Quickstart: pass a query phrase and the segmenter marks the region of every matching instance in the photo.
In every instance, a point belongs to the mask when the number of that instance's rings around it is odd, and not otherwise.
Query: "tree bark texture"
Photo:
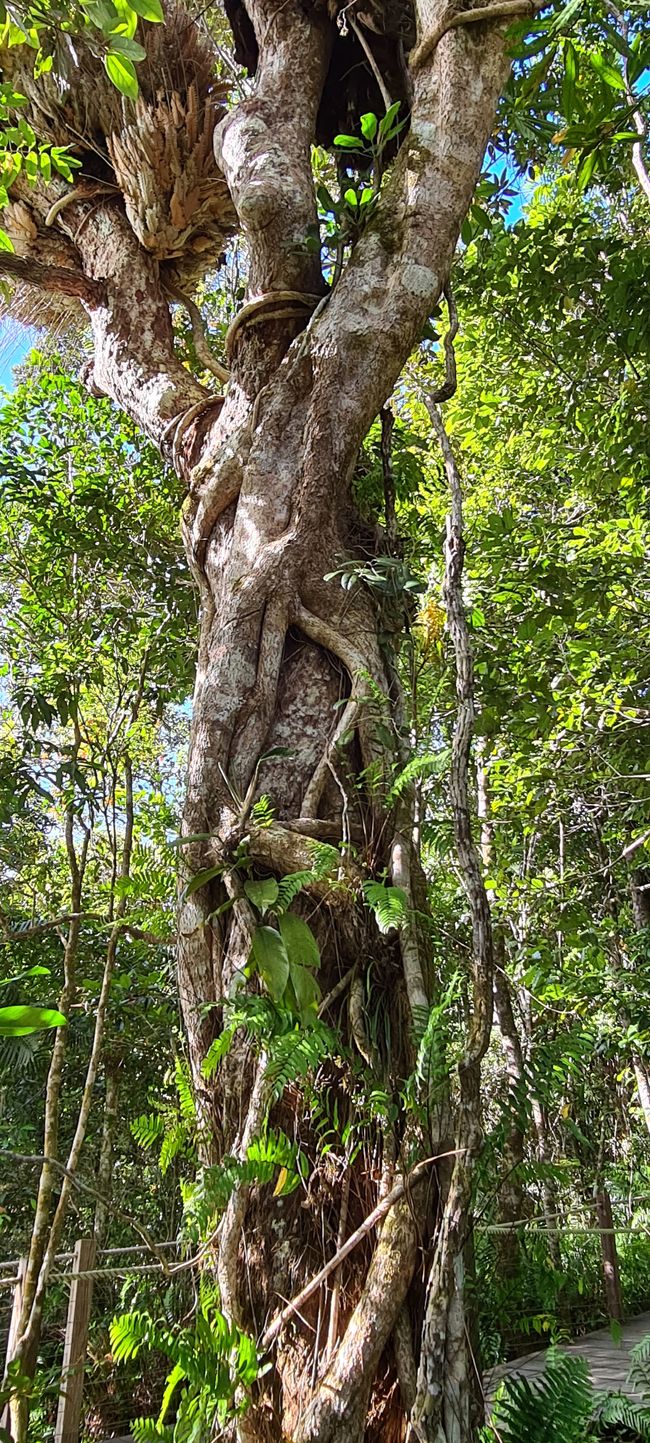
[[[609,1317],[619,1323],[623,1323],[623,1304],[618,1261],[618,1257],[610,1194],[605,1187],[601,1187],[595,1194],[595,1209],[600,1238],[605,1298]]]
[[[213,142],[248,256],[248,302],[231,335],[231,377],[224,398],[209,394],[174,355],[170,310],[159,262],[137,241],[119,197],[99,201],[83,192],[57,216],[84,278],[100,287],[83,295],[94,338],[93,386],[113,398],[172,460],[187,487],[182,534],[200,596],[201,620],[184,820],[183,880],[219,862],[224,873],[181,900],[177,975],[207,1161],[244,1152],[269,1113],[264,1059],[236,1046],[209,1086],[201,1066],[220,1025],[221,1009],[246,964],[256,920],[232,862],[241,841],[259,874],[281,876],[311,865],[311,842],[359,837],[354,859],[344,845],[341,864],[357,895],[308,888],[306,914],[321,944],[323,997],[355,966],[363,980],[369,957],[377,955],[396,1048],[384,1066],[391,1083],[408,1070],[410,1013],[430,1000],[429,978],[413,927],[404,928],[399,946],[380,938],[358,899],[358,882],[385,869],[413,902],[418,865],[407,811],[393,818],[385,806],[387,784],[400,753],[399,698],[374,599],[361,585],[349,594],[326,574],[375,547],[355,513],[350,483],[361,442],[390,393],[447,281],[461,225],[474,191],[507,68],[503,19],[447,29],[445,0],[424,0],[416,8],[418,41],[439,32],[439,41],[410,75],[411,121],[372,216],[330,292],[312,244],[318,215],[309,155],[338,30],[322,11],[296,0],[248,0],[258,57],[254,90],[218,123]],[[353,1443],[404,1437],[405,1409],[390,1381],[391,1358],[408,1354],[412,1320],[414,1358],[400,1369],[410,1397],[419,1361],[418,1389],[439,1388],[446,1407],[417,1404],[418,1439],[465,1443],[472,1437],[462,1299],[471,1169],[465,1158],[445,1184],[446,1199],[427,1291],[427,1319],[420,1346],[422,1311],[411,1295],[419,1243],[429,1244],[435,1194],[423,1189],[390,1209],[374,1241],[337,1275],[336,1330],[327,1327],[330,1287],[278,1336],[274,1363],[236,1427],[240,1440]],[[324,1263],[322,1214],[329,1215],[329,1253],[336,1252],[341,1194],[326,1187],[303,1208],[300,1192],[272,1201],[240,1185],[233,1194],[219,1229],[217,1269],[224,1312],[259,1337],[277,1310]],[[466,1060],[458,1135],[474,1157],[477,1071],[489,1028],[491,981],[486,977]],[[386,1189],[406,1170],[399,1143],[387,1128],[376,1167]],[[378,1200],[353,1176],[348,1206],[350,1232]],[[309,1138],[299,1101],[284,1098],[274,1114]],[[273,826],[257,827],[250,806],[263,793],[273,802]],[[473,914],[479,933],[487,919],[479,907]],[[278,748],[290,756],[263,759]],[[377,1066],[371,1043],[366,1065]]]

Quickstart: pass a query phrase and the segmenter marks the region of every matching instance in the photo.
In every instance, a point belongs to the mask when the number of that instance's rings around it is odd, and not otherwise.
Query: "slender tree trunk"
[[[608,911],[614,924],[611,966],[613,973],[624,973],[626,960],[624,947],[619,929],[619,903],[616,881],[610,858],[605,847],[600,818],[593,823],[604,876]],[[647,869],[637,869],[629,881],[629,894],[634,922],[639,932],[650,927],[650,896],[649,873]],[[630,1060],[635,1079],[638,1099],[646,1127],[650,1134],[650,1080],[647,1064],[636,1048],[631,1048]],[[620,1006],[619,1013],[622,1026],[627,1030],[631,1023],[626,1009]]]
[[[512,1230],[497,1235],[496,1248],[501,1276],[515,1276],[520,1266],[520,1236],[514,1224],[524,1217],[526,1206],[526,1195],[521,1179],[521,1168],[525,1155],[524,1103],[526,1092],[524,1061],[519,1036],[514,1017],[506,966],[506,950],[502,926],[497,923],[493,928],[494,964],[494,997],[496,1017],[505,1058],[508,1093],[506,1105],[510,1115],[510,1123],[502,1154],[502,1181],[499,1187],[497,1216],[500,1224],[513,1225]],[[487,771],[488,761],[485,744],[484,740],[477,748],[477,787],[478,817],[481,824],[480,845],[483,868],[488,874],[494,863],[494,842]]]
[[[119,1096],[119,1061],[114,1057],[108,1057],[104,1064],[105,1085],[104,1108],[101,1139],[97,1173],[97,1187],[101,1196],[97,1201],[95,1212],[94,1232],[97,1248],[101,1247],[105,1235],[110,1212],[110,1197],[112,1185],[113,1165],[113,1150],[118,1118]]]
[[[452,741],[449,786],[457,862],[470,911],[472,930],[472,1006],[463,1056],[458,1069],[458,1108],[455,1163],[443,1210],[428,1281],[415,1402],[411,1414],[410,1437],[423,1443],[470,1443],[475,1434],[477,1382],[480,1390],[480,1361],[472,1350],[473,1336],[468,1314],[466,1264],[471,1251],[474,1170],[483,1142],[480,1088],[482,1059],[489,1044],[493,1015],[494,954],[491,915],[471,818],[469,775],[475,713],[473,654],[463,598],[462,578],[465,552],[462,483],[454,453],[435,401],[427,397],[426,405],[441,449],[450,490],[451,506],[446,526],[444,597],[455,665],[457,710]]]
[[[606,1303],[610,1319],[622,1324],[623,1318],[623,1306],[615,1232],[614,1228],[610,1195],[606,1188],[602,1187],[596,1192],[595,1203],[597,1222],[600,1232],[600,1240]]]
[[[502,931],[497,927],[494,934],[495,956],[494,991],[496,1015],[506,1063],[510,1122],[501,1159],[503,1178],[498,1193],[498,1221],[506,1226],[512,1225],[512,1230],[497,1235],[497,1251],[501,1276],[514,1276],[520,1267],[520,1235],[516,1225],[524,1218],[527,1208],[527,1198],[521,1179],[521,1169],[525,1156],[525,1136],[524,1110],[527,1089],[523,1057],[513,1012],[508,979],[505,970],[505,949]]]
[[[558,1205],[555,1190],[547,1171],[552,1159],[543,1104],[534,1090],[530,1100],[537,1145],[537,1156],[543,1170],[541,1184],[542,1199],[549,1253],[554,1266],[557,1270],[561,1270],[561,1256],[557,1229]],[[495,969],[495,1003],[500,1033],[506,1055],[509,1075],[512,1079],[520,1096],[528,1086],[523,1049],[514,1015],[508,979],[503,966],[498,963]],[[516,1156],[521,1145],[523,1161],[523,1138],[515,1140]],[[523,1197],[517,1199],[517,1206],[523,1205]]]
[[[101,1057],[120,928],[127,906],[127,898],[124,893],[119,899],[115,911],[115,921],[109,937],[99,997],[97,1004],[93,1037],[74,1133],[67,1153],[64,1173],[55,1207],[53,1203],[54,1178],[48,1196],[48,1211],[40,1221],[40,1262],[34,1267],[29,1295],[23,1298],[20,1320],[12,1361],[18,1361],[23,1374],[32,1378],[41,1333],[43,1314],[50,1279],[69,1209],[73,1183],[84,1145]],[[124,760],[125,802],[125,829],[121,852],[120,879],[127,880],[130,874],[134,823],[132,770],[130,758]],[[28,1400],[22,1396],[11,1400],[11,1414],[14,1443],[25,1443],[29,1418]],[[58,1134],[58,1093],[57,1110],[49,1119],[49,1139]],[[47,1161],[42,1170],[60,1176]],[[46,1115],[46,1147],[48,1139],[48,1120]],[[85,863],[87,844],[85,840],[83,858]],[[48,1159],[58,1155],[45,1152]]]
[[[7,1355],[7,1364],[15,1358],[17,1348],[28,1324],[38,1287],[38,1281],[48,1241],[57,1173],[51,1162],[58,1158],[59,1142],[60,1100],[69,1029],[63,1026],[56,1031],[46,1086],[44,1117],[43,1152],[46,1159],[39,1178],[34,1218],[21,1295],[21,1304],[14,1336],[14,1348],[11,1358]],[[70,1014],[76,991],[76,965],[81,923],[80,916],[89,837],[85,832],[79,855],[75,844],[74,831],[75,820],[73,807],[67,809],[65,821],[65,843],[70,875],[70,908],[73,919],[69,922],[63,957],[63,985],[58,1004],[59,1011],[67,1018]],[[10,1409],[12,1433],[15,1443],[26,1443],[29,1409],[27,1397],[11,1399]],[[26,1376],[32,1376],[35,1363],[35,1345],[22,1354],[21,1369]]]

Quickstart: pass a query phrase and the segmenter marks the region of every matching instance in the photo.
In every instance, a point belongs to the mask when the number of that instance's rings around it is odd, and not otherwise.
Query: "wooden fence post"
[[[55,1443],[78,1443],[82,1413],[83,1387],[87,1339],[93,1288],[93,1278],[72,1276],[65,1336],[63,1367],[55,1432]],[[73,1274],[79,1274],[94,1269],[96,1246],[94,1238],[79,1239],[75,1245],[72,1269]]]
[[[17,1272],[13,1292],[13,1300],[11,1317],[7,1342],[5,1369],[13,1353],[17,1337],[22,1305],[23,1286],[27,1265],[27,1258],[21,1258],[18,1262]],[[10,1408],[7,1404],[0,1415],[0,1426],[8,1430],[10,1426]]]

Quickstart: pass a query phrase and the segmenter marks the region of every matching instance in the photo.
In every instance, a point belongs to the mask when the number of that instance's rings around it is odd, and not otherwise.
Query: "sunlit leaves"
[[[137,98],[138,84],[134,65],[129,58],[115,53],[111,48],[106,55],[104,63],[109,77],[118,90],[131,99]]]
[[[574,169],[583,190],[599,179],[619,186],[635,182],[630,162],[631,146],[639,139],[631,119],[635,108],[642,116],[647,109],[647,89],[642,79],[648,68],[649,51],[646,17],[635,10],[615,11],[590,0],[570,0],[567,5],[534,21],[532,39],[521,24],[514,46],[517,61],[504,108],[506,127],[503,138],[507,149],[515,153],[522,168],[532,160],[542,163],[550,145],[562,146],[563,165]]]
[[[28,1005],[18,1005],[14,1006],[0,1006],[0,1037],[19,1037],[28,1035],[39,1031],[66,1026],[68,1021],[58,1010]]]

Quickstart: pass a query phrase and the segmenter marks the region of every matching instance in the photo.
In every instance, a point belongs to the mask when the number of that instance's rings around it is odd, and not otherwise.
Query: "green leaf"
[[[222,873],[223,869],[222,865],[215,865],[210,867],[202,869],[193,876],[185,888],[183,894],[183,899],[185,899],[207,884]]]
[[[380,144],[385,142],[388,138],[388,134],[392,128],[400,109],[401,102],[397,101],[392,104],[386,112],[379,125],[378,138]]]
[[[267,752],[260,756],[258,766],[269,761],[278,759],[291,757],[296,755],[295,749],[281,746],[277,746],[272,748]]]
[[[14,253],[14,246],[10,238],[4,229],[0,228],[0,250]]]
[[[360,119],[361,132],[364,137],[370,141],[374,139],[377,132],[378,122],[377,117],[373,112],[369,112],[362,115]]]
[[[566,119],[570,121],[574,109],[578,66],[577,53],[571,41],[567,40],[564,44],[564,75],[562,85],[562,101],[563,109]]]
[[[132,7],[141,18],[153,23],[160,23],[164,22],[164,12],[160,0],[131,0]]]
[[[317,196],[319,204],[324,212],[329,213],[336,214],[338,207],[331,194],[325,185],[319,184],[317,187]]]
[[[0,983],[0,987],[10,986],[23,980],[28,977],[43,975],[50,975],[51,969],[45,966],[36,964],[30,968],[20,973],[4,979]]]
[[[588,57],[592,67],[603,81],[610,87],[619,91],[625,92],[625,81],[621,73],[609,62],[605,58],[601,52],[591,52]]]
[[[334,145],[338,147],[353,150],[363,150],[363,146],[359,138],[344,134],[340,134],[334,137]]]
[[[284,943],[278,931],[268,926],[261,926],[256,929],[252,942],[251,959],[254,961],[272,999],[277,1002],[281,1000],[289,980],[290,966]]]
[[[131,60],[135,63],[139,62],[146,58],[146,51],[142,45],[138,42],[125,35],[111,36],[111,41],[108,53],[110,55],[118,54]]]
[[[253,904],[263,915],[277,901],[279,889],[275,878],[268,878],[258,881],[244,882],[244,890],[246,895]]]
[[[344,199],[347,204],[353,208],[358,207],[358,198],[354,189],[348,188],[344,194]]]
[[[167,1378],[158,1419],[158,1424],[163,1423],[169,1409],[173,1395],[180,1382],[182,1382],[187,1376],[184,1368],[178,1363],[176,1363],[169,1374]]]
[[[118,54],[108,52],[104,58],[104,65],[109,78],[118,90],[128,98],[133,100],[137,99],[139,87],[135,69],[131,60]]]
[[[110,0],[90,0],[84,7],[87,15],[92,24],[105,33],[109,33],[119,19],[118,13]]]
[[[303,966],[291,964],[290,969],[290,978],[300,1015],[308,1014],[316,1009],[321,998],[321,991],[312,972]]]
[[[592,150],[583,159],[577,175],[577,181],[580,188],[586,189],[591,180],[597,164],[598,155],[596,150]]]
[[[578,14],[582,6],[583,0],[568,0],[567,5],[556,15],[548,22],[544,22],[547,26],[547,36],[550,37],[561,33],[573,20]]]
[[[293,965],[299,965],[305,967],[318,968],[321,962],[320,953],[316,940],[308,924],[294,914],[288,912],[281,915],[279,919],[279,928],[289,961]]]
[[[0,1007],[0,1036],[25,1036],[39,1031],[67,1025],[67,1018],[57,1010],[25,1005]]]

